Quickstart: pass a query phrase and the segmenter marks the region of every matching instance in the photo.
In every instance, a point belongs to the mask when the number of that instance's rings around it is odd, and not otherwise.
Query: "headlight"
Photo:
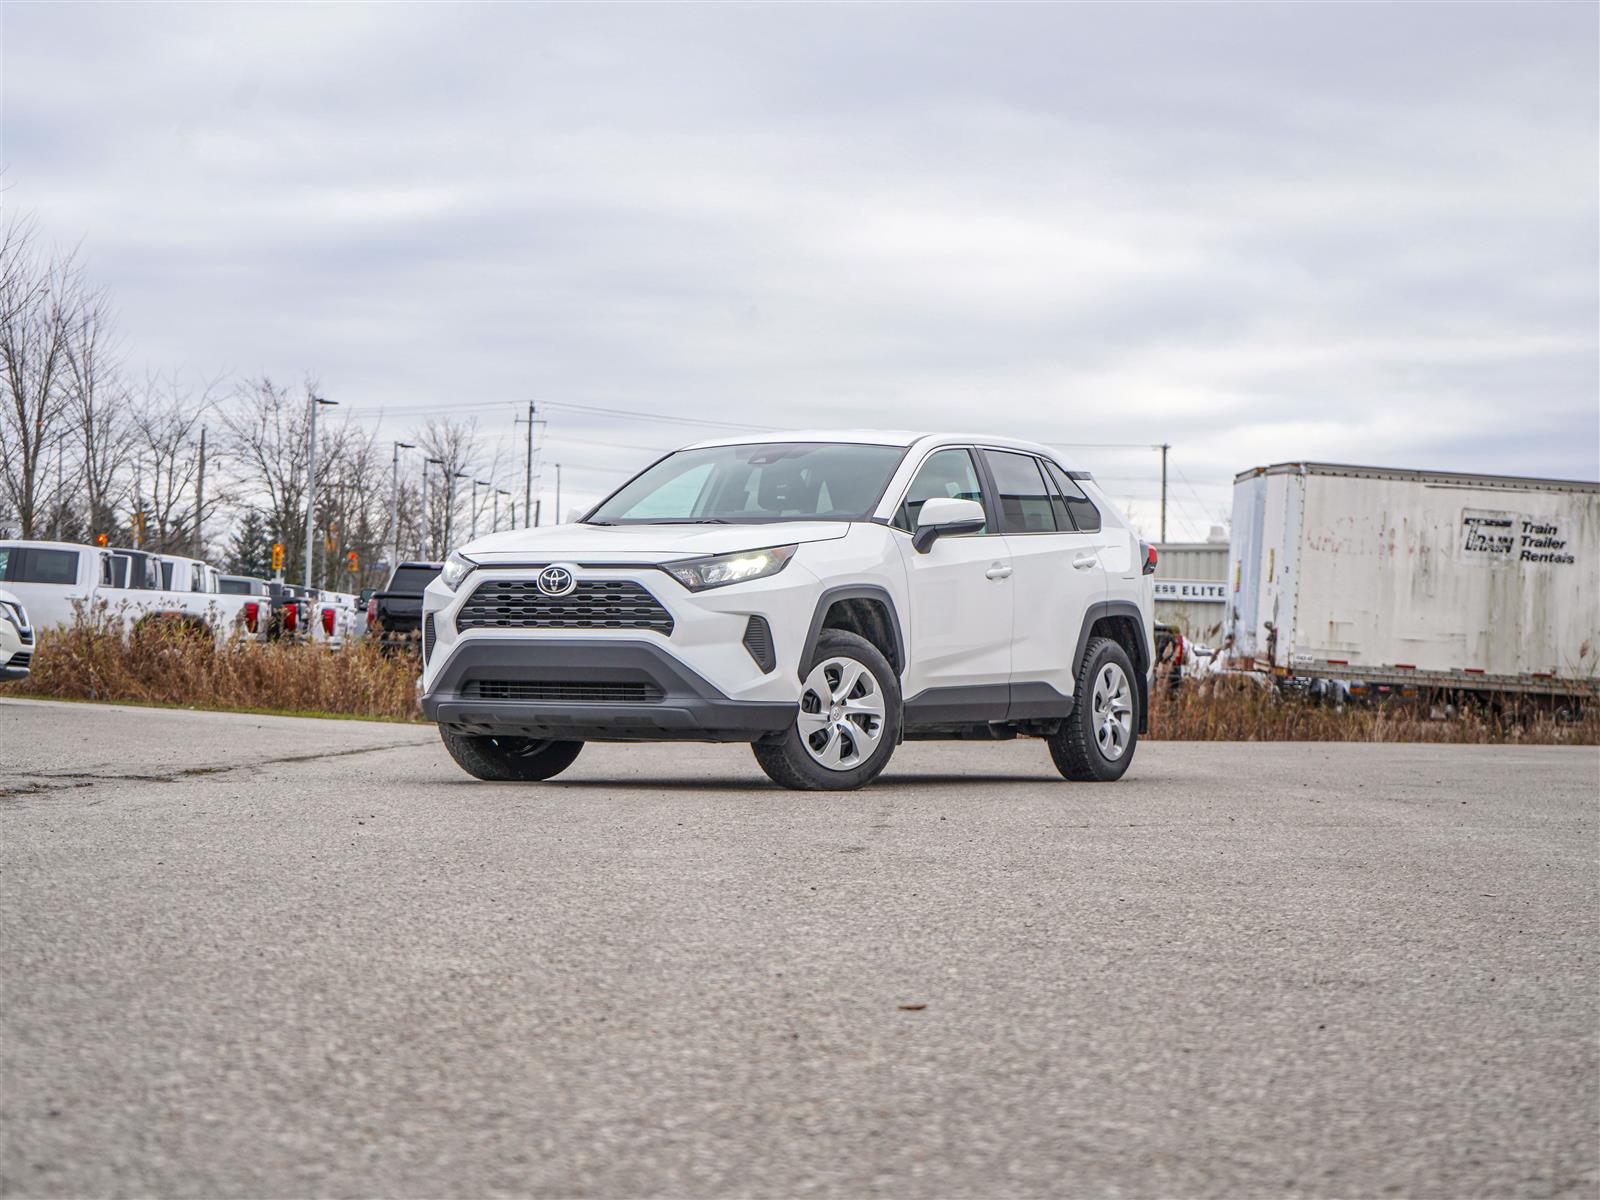
[[[685,560],[663,564],[666,570],[693,592],[773,575],[784,568],[797,549],[797,545],[786,545],[732,554]]]
[[[440,579],[451,592],[457,590],[466,577],[476,568],[477,564],[458,552],[453,552],[448,558],[441,572]]]

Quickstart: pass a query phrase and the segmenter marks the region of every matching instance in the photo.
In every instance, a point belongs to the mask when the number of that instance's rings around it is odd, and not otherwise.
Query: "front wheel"
[[[1138,693],[1134,683],[1134,670],[1126,652],[1117,642],[1107,638],[1092,638],[1089,643],[1077,678],[1073,710],[1047,742],[1053,761],[1065,779],[1077,781],[1115,781],[1125,773],[1134,755],[1138,738]]]
[[[898,678],[882,653],[864,638],[841,630],[826,630],[819,639],[804,680],[796,720],[787,732],[751,746],[758,763],[774,782],[795,790],[853,790],[869,782],[881,772],[893,753],[901,726],[901,697]]]
[[[575,761],[583,747],[582,741],[561,741],[491,735],[472,735],[459,733],[440,727],[440,734],[445,747],[459,766],[477,779],[488,781],[541,781],[557,775]]]

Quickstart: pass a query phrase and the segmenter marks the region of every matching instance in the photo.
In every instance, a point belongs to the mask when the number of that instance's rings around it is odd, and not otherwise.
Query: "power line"
[[[585,405],[573,403],[552,401],[546,403],[543,407],[568,411],[572,411],[611,416],[621,416],[660,422],[764,432],[781,432],[785,427],[731,422],[646,412],[627,409]]]

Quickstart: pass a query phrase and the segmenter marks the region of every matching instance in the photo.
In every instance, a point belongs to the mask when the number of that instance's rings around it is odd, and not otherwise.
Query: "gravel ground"
[[[1064,784],[1039,743],[908,743],[878,787],[851,795],[798,795],[771,788],[742,746],[592,747],[551,785],[478,785],[458,772],[428,727],[0,701],[0,1195],[1105,1196],[1593,1196],[1600,1192],[1596,834],[1600,752],[1592,749],[1150,743],[1120,785]]]

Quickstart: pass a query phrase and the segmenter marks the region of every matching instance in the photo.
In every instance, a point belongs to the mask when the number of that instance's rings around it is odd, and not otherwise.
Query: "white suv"
[[[495,533],[460,548],[424,594],[422,707],[458,764],[482,780],[545,780],[570,765],[586,740],[746,741],[771,779],[793,789],[855,789],[878,775],[902,738],[1044,738],[1063,776],[1108,781],[1125,773],[1145,726],[1151,665],[1154,551],[1139,540],[1086,474],[1063,467],[1047,447],[1005,438],[869,432],[818,432],[699,443],[654,462],[574,524]]]

